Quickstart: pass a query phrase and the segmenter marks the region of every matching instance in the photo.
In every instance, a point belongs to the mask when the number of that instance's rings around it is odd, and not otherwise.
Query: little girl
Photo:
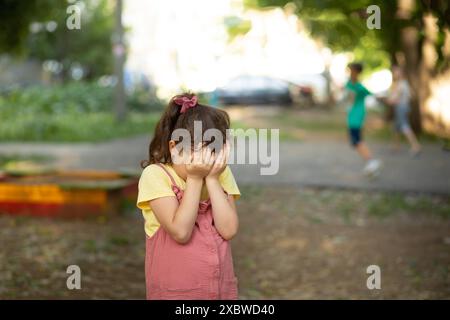
[[[226,133],[230,123],[226,112],[198,103],[196,95],[185,94],[173,97],[157,125],[149,149],[149,160],[142,162],[143,171],[139,183],[137,206],[142,210],[145,220],[146,244],[146,255],[145,266],[147,299],[237,299],[237,281],[234,271],[231,251],[229,240],[236,234],[238,227],[238,219],[235,203],[240,193],[232,173],[227,164],[229,150]],[[191,143],[192,153],[179,149],[179,141],[172,140],[172,132],[177,129],[185,129],[192,134],[194,130],[194,121],[201,121],[203,134],[207,129],[218,129],[222,135],[224,147],[213,153],[208,145],[213,141],[207,141],[195,149],[193,139]]]

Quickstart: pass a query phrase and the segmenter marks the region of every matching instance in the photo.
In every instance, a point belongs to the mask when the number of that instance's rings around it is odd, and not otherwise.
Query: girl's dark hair
[[[190,99],[195,95],[191,93],[186,93],[176,96],[171,99],[156,127],[149,148],[149,159],[141,162],[141,167],[144,168],[151,164],[160,163],[172,164],[172,161],[169,146],[169,141],[171,140],[172,132],[177,129],[183,128],[188,130],[191,136],[191,145],[193,145],[194,139],[194,121],[201,121],[202,125],[202,134],[209,129],[218,129],[222,134],[224,143],[226,142],[227,130],[230,126],[229,116],[225,111],[202,104],[198,104],[194,107],[188,109],[184,113],[180,113],[181,106],[175,103],[174,100],[181,97],[186,97]],[[205,142],[206,145],[213,141]],[[176,143],[181,142],[176,140]]]

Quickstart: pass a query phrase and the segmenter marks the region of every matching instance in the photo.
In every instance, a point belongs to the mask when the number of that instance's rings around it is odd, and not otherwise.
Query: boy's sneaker
[[[371,159],[373,160],[369,160],[363,170],[364,174],[368,176],[377,176],[380,172],[382,165],[381,161],[377,159]]]
[[[414,158],[418,158],[420,155],[422,151],[421,148],[417,148],[419,149],[412,150],[414,149],[410,150],[410,155]]]

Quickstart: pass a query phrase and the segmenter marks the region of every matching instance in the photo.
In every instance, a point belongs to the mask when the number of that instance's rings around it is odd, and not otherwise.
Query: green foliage
[[[87,79],[92,79],[107,74],[113,74],[113,60],[111,39],[114,29],[114,13],[109,1],[105,0],[100,0],[96,1],[84,1],[85,8],[81,12],[81,29],[69,30],[66,26],[66,22],[68,15],[66,12],[68,5],[67,1],[56,1],[51,18],[51,20],[57,23],[57,27],[55,31],[49,32],[45,30],[35,33],[30,34],[27,41],[27,45],[29,57],[43,61],[48,60],[55,60],[62,64],[61,78],[65,80],[69,79],[68,75],[71,67],[78,65],[82,67]]]
[[[113,88],[103,87],[93,83],[76,82],[67,84],[48,87],[38,86],[25,89],[16,89],[0,97],[0,117],[2,121],[0,125],[0,141],[97,141],[117,137],[127,136],[140,133],[150,133],[159,117],[158,113],[162,108],[162,102],[155,97],[144,101],[141,96],[136,98],[136,94],[143,95],[143,93],[135,93],[128,97],[128,104],[131,112],[125,122],[117,124],[112,112]]]
[[[30,117],[19,118],[2,123],[0,127],[0,141],[50,141],[54,142],[59,141],[70,142],[93,141],[100,141],[118,137],[123,137],[146,133],[151,133],[159,117],[154,114],[144,114],[131,112],[126,120],[119,124],[115,121],[114,115],[110,113],[100,112],[89,114],[65,114],[49,116],[44,116],[38,115]]]
[[[274,6],[283,7],[289,3],[293,3],[296,9],[295,12],[305,24],[313,37],[321,40],[333,50],[338,52],[351,51],[355,52],[355,60],[363,61],[367,71],[372,71],[376,69],[388,67],[390,60],[391,43],[399,44],[399,42],[391,39],[396,33],[391,31],[396,27],[391,18],[395,1],[383,1],[361,0],[354,1],[318,0],[297,0],[293,1],[279,0],[252,0],[262,7],[269,7]],[[369,30],[366,25],[366,8],[373,4],[379,5],[382,13],[381,16],[382,30]]]
[[[52,13],[52,5],[56,1],[46,0],[0,0],[0,52],[9,52],[17,54],[23,52],[24,46],[29,30],[30,23],[34,21],[47,19]]]
[[[380,38],[375,35],[375,33],[367,33],[361,37],[359,44],[353,48],[354,57],[355,61],[362,61],[364,64],[363,76],[367,75],[368,73],[390,67],[391,63],[390,54],[384,49]]]
[[[107,74],[113,74],[113,60],[111,39],[114,29],[114,9],[110,0],[83,1],[84,8],[81,12],[81,29],[69,30],[65,24],[69,15],[66,11],[70,3],[60,0],[0,0],[0,53],[20,54],[41,61],[54,60],[62,64],[63,69],[59,75],[62,80],[68,80],[70,68],[76,65],[82,67],[85,78],[92,79]],[[46,30],[49,22],[56,23],[56,30]],[[31,33],[31,29],[32,23],[38,23],[39,29]]]
[[[283,7],[289,4],[294,4],[296,8],[296,13],[306,25],[314,37],[321,39],[335,51],[354,51],[356,60],[364,61],[369,70],[386,67],[397,51],[401,51],[400,30],[406,26],[413,26],[421,31],[423,23],[422,19],[426,13],[431,13],[438,18],[438,36],[435,44],[438,55],[438,67],[449,63],[445,58],[443,52],[444,30],[450,26],[450,2],[446,0],[424,1],[415,1],[416,7],[410,18],[399,18],[397,14],[398,1],[392,0],[387,1],[377,0],[292,0],[246,0],[246,4],[250,7],[258,6],[262,8],[271,7]],[[381,30],[371,30],[366,27],[366,20],[368,16],[366,10],[369,5],[376,5],[380,7],[381,13]]]
[[[380,218],[385,218],[398,213],[415,214],[422,213],[420,214],[436,215],[445,218],[450,218],[450,205],[446,202],[439,198],[435,198],[423,196],[410,197],[396,193],[392,193],[390,194],[379,194],[372,196],[367,205],[367,210],[370,215]]]
[[[229,40],[231,41],[238,36],[243,35],[244,35],[250,31],[252,26],[251,21],[247,20],[240,19],[239,17],[231,16],[226,18],[225,18],[224,22],[229,36]]]
[[[39,114],[45,116],[59,114],[110,111],[111,107],[113,90],[111,87],[103,87],[93,83],[73,82],[65,85],[43,86],[34,86],[23,89],[17,88],[10,91],[0,98],[0,109],[3,115],[7,116],[11,114],[23,116]]]
[[[127,99],[127,106],[128,110],[141,112],[145,112],[157,110],[161,110],[164,107],[165,103],[158,98],[155,91],[143,88],[138,87],[128,94]]]
[[[27,156],[16,154],[10,154],[6,155],[0,155],[0,168],[1,168],[12,163],[22,162],[29,162],[39,164],[47,163],[53,160],[53,158],[49,156],[39,155],[25,155]]]

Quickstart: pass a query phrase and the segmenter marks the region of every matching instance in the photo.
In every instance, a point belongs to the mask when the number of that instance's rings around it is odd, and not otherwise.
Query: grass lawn
[[[260,129],[264,128],[271,129],[280,129],[280,139],[283,141],[295,141],[309,139],[347,139],[346,114],[344,109],[300,109],[265,106],[263,107],[248,107],[238,108],[234,107],[225,109],[230,113],[233,127],[246,129],[253,128]],[[369,110],[367,114],[366,122],[364,130],[365,137],[370,141],[388,142],[393,139],[393,134],[392,123],[385,123],[380,112],[373,110]],[[421,141],[431,143],[439,141],[436,137],[423,133],[420,137]]]
[[[102,112],[85,114],[80,113],[72,114],[61,114],[48,116],[34,116],[24,117],[19,120],[2,122],[0,129],[0,141],[7,142],[19,141],[60,142],[89,142],[102,141],[122,137],[126,137],[141,134],[149,134],[153,131],[156,124],[160,117],[160,113],[145,113],[131,112],[123,123],[117,123],[112,113]]]
[[[95,82],[76,81],[61,84],[47,85],[34,85],[21,88],[17,87],[0,93],[0,142],[26,141],[75,142],[87,141],[86,142],[98,141],[150,132],[158,119],[164,104],[150,91],[135,90],[126,95],[126,105],[129,112],[126,121],[117,124],[114,114],[114,88],[102,86]]]
[[[47,114],[31,113],[24,113],[9,120],[3,121],[0,127],[0,142],[18,142],[22,141],[49,142],[94,142],[151,133],[160,117],[162,111],[141,112],[131,111],[124,123],[117,123],[113,113],[101,111],[84,113],[76,112]],[[241,128],[245,130],[250,128],[261,129],[280,129],[279,133],[281,141],[300,141],[306,139],[346,139],[347,131],[345,121],[346,117],[344,109],[301,109],[265,106],[266,107],[229,107],[224,109],[229,112],[232,122],[232,128],[236,129]],[[368,113],[364,134],[368,140],[379,141],[392,141],[392,125],[384,123],[381,116],[378,112],[372,111]],[[420,140],[428,142],[437,142],[437,138],[423,133]]]

